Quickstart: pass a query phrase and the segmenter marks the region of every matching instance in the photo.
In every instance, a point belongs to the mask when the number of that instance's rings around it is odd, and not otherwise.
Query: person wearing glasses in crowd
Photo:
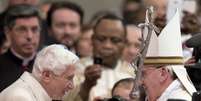
[[[35,7],[30,5],[24,4],[20,4],[22,5],[11,6],[13,7],[8,8],[5,19],[5,34],[10,43],[10,47],[8,51],[0,56],[0,81],[1,79],[0,86],[0,91],[7,87],[19,78],[24,71],[32,72],[32,67],[34,60],[39,44],[41,27],[40,26],[41,22],[41,18],[39,12],[39,10]]]

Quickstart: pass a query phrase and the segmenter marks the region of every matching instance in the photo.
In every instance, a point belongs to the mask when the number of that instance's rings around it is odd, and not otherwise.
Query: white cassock
[[[7,88],[3,90],[0,94],[0,101],[52,101],[52,100],[41,85],[40,84],[30,73],[26,72],[24,72],[20,78]]]
[[[178,79],[177,79],[173,81],[166,89],[162,94],[157,100],[158,101],[167,101],[169,99],[178,99],[187,101],[191,101],[192,100],[192,96],[188,93],[184,87]]]

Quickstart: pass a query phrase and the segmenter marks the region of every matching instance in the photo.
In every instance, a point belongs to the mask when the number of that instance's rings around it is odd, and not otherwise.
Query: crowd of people
[[[201,89],[201,79],[198,74],[201,72],[200,57],[200,41],[201,36],[200,32],[201,26],[200,14],[201,10],[200,0],[194,1],[196,5],[196,12],[191,12],[181,9],[179,13],[175,10],[173,18],[167,20],[167,16],[170,0],[122,0],[121,12],[123,16],[118,16],[113,12],[104,10],[96,13],[88,23],[84,21],[85,10],[79,5],[74,2],[67,1],[54,1],[40,2],[40,0],[8,0],[8,7],[0,15],[1,22],[0,23],[0,101],[192,101],[201,101],[201,96],[199,92]],[[145,38],[149,31],[138,24],[151,25],[157,27],[161,32],[152,33],[148,47],[145,47],[147,43]],[[152,5],[154,8],[153,21],[147,23],[146,9]],[[136,57],[140,57],[144,65],[140,68],[133,65]],[[141,56],[145,48],[149,48],[145,57]],[[138,86],[137,97],[131,95]],[[178,17],[181,12],[182,17]],[[193,96],[197,94],[196,98]]]

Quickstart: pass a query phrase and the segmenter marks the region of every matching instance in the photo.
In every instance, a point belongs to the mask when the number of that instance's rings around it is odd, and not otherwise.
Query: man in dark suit
[[[39,4],[39,0],[6,0],[7,6],[5,10],[4,11],[0,13],[0,20],[1,18],[0,25],[0,54],[5,52],[6,51],[7,51],[8,46],[9,48],[9,43],[5,37],[4,28],[4,21],[5,15],[7,10],[6,9],[10,7],[13,6],[20,4],[27,4],[31,5],[36,6]]]
[[[11,45],[8,51],[0,56],[0,92],[5,88],[7,87],[20,77],[23,72],[26,71],[32,72],[32,66],[36,52],[38,48],[40,36],[40,31],[41,27],[40,26],[41,20],[38,9],[30,5],[26,5],[24,4],[22,5],[18,5],[8,8],[5,18],[5,22],[4,26],[5,34],[8,40],[10,41]]]

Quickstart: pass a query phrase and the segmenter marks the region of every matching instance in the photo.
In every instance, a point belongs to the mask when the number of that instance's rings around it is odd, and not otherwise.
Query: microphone
[[[196,34],[186,41],[186,43],[185,43],[187,47],[192,48],[193,47],[197,47],[201,46],[201,33],[197,33],[199,34]]]

